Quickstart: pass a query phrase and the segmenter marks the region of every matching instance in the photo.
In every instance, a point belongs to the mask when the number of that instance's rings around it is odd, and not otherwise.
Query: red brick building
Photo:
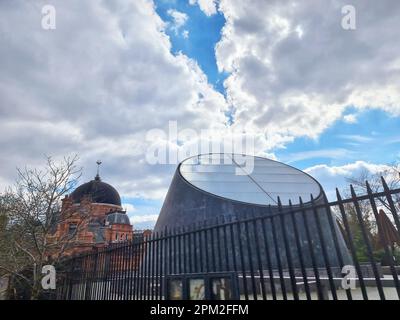
[[[112,243],[131,240],[134,236],[133,227],[130,222],[129,218],[121,205],[120,195],[114,187],[102,181],[97,173],[94,180],[83,184],[75,189],[72,193],[63,199],[60,216],[54,227],[54,234],[48,238],[49,243],[54,243],[54,248],[49,255],[53,255],[61,253],[63,255],[69,255],[104,247]],[[150,229],[143,232],[135,232],[135,236],[151,235]]]

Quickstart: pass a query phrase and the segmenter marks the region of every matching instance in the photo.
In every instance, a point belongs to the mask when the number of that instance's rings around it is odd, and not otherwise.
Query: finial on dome
[[[99,160],[98,159],[96,163],[97,165],[97,174],[95,178],[95,180],[100,180],[99,172],[100,168],[100,165],[103,163]]]

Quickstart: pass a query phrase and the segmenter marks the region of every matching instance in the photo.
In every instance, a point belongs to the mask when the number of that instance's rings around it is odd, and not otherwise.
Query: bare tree
[[[54,161],[51,157],[47,157],[45,169],[17,169],[18,175],[15,185],[9,188],[0,197],[0,272],[11,274],[29,289],[32,299],[39,298],[41,291],[41,272],[43,265],[50,263],[56,263],[62,256],[65,249],[75,242],[81,226],[77,226],[75,232],[64,236],[56,241],[49,241],[54,233],[56,225],[74,213],[61,212],[61,199],[73,189],[81,175],[81,168],[77,167],[78,156],[65,157],[59,162]]]
[[[388,186],[388,188],[392,190],[400,188],[400,162],[388,164],[382,171],[376,173],[372,173],[365,169],[358,174],[347,178],[347,181],[353,185],[358,192],[367,193],[367,188],[366,181],[368,181],[370,187],[373,192],[378,192],[383,190],[382,177],[384,178]],[[391,211],[391,209],[386,197],[379,197],[378,200],[381,205],[388,210]],[[394,203],[398,212],[400,208],[400,197],[398,193],[393,196]]]
[[[364,170],[357,174],[347,178],[347,181],[353,185],[357,193],[364,194],[368,193],[367,181],[371,191],[375,194],[384,190],[382,177],[390,190],[395,190],[400,188],[400,163],[392,163],[385,166],[382,171],[374,173]],[[367,199],[366,201],[360,201],[359,204],[364,227],[371,242],[374,255],[383,257],[384,253],[380,239],[378,225],[372,211],[371,205]],[[366,249],[364,241],[361,235],[360,224],[356,218],[354,206],[348,203],[345,207],[348,217],[350,228],[354,238],[357,255],[361,256],[361,261],[366,259]],[[387,213],[389,218],[394,222],[393,215],[400,212],[400,192],[392,193],[392,197],[395,213],[386,196],[375,197],[378,209],[382,209]],[[399,255],[400,253],[397,247],[393,247],[393,256]]]

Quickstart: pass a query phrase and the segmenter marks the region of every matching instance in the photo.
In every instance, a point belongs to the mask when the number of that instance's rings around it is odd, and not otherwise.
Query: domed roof
[[[116,205],[121,206],[121,199],[119,194],[116,189],[112,186],[106,183],[101,181],[100,177],[97,175],[94,180],[83,184],[75,189],[71,194],[72,200],[73,198],[74,203],[80,203],[84,196],[89,196],[94,203],[100,203]]]
[[[106,224],[125,224],[130,225],[129,217],[123,212],[115,212],[108,214],[106,218]]]

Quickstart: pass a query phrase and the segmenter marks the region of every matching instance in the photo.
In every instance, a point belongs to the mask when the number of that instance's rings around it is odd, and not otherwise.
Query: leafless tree
[[[352,184],[356,192],[360,194],[365,194],[368,192],[367,181],[372,193],[378,193],[384,190],[382,177],[390,190],[395,190],[400,188],[400,163],[392,163],[385,166],[383,170],[379,172],[373,173],[365,169],[359,173],[347,178],[347,181]],[[359,206],[361,214],[363,220],[363,224],[375,255],[382,251],[382,243],[380,242],[378,225],[373,213],[371,205],[368,200],[363,201],[359,201]],[[359,222],[353,204],[346,204],[345,209],[349,221],[349,225],[354,238],[357,254],[363,259],[367,259],[366,254],[365,241],[362,236]],[[386,196],[375,197],[377,208],[382,209],[387,213],[389,218],[393,221],[393,214],[400,212],[400,192],[392,193],[392,197],[395,213]],[[345,191],[346,197],[350,197],[352,195]],[[395,251],[393,248],[394,255],[397,255],[397,246]]]
[[[47,157],[46,166],[42,169],[17,169],[18,176],[14,186],[8,188],[0,197],[0,275],[6,273],[13,275],[15,279],[22,282],[30,289],[32,299],[39,298],[41,291],[41,273],[43,265],[50,263],[57,263],[67,248],[77,241],[76,236],[79,232],[82,225],[78,225],[74,232],[54,241],[48,241],[54,233],[56,224],[62,222],[62,219],[67,219],[71,213],[65,212],[61,215],[61,199],[72,191],[81,175],[81,169],[77,165],[78,158],[76,155],[71,157],[65,157],[60,161],[54,161],[51,157]],[[82,207],[82,217],[87,214]]]
[[[348,177],[347,181],[353,185],[356,191],[363,193],[366,193],[367,191],[366,181],[368,181],[370,187],[373,193],[378,192],[383,190],[382,177],[384,178],[390,190],[392,190],[400,188],[400,165],[399,161],[394,163],[391,163],[385,166],[385,167],[381,172],[372,173],[365,169],[358,174]],[[391,209],[386,197],[380,197],[376,200],[385,208],[386,208],[390,213]],[[400,194],[396,192],[393,196],[394,203],[398,212],[400,208]]]

